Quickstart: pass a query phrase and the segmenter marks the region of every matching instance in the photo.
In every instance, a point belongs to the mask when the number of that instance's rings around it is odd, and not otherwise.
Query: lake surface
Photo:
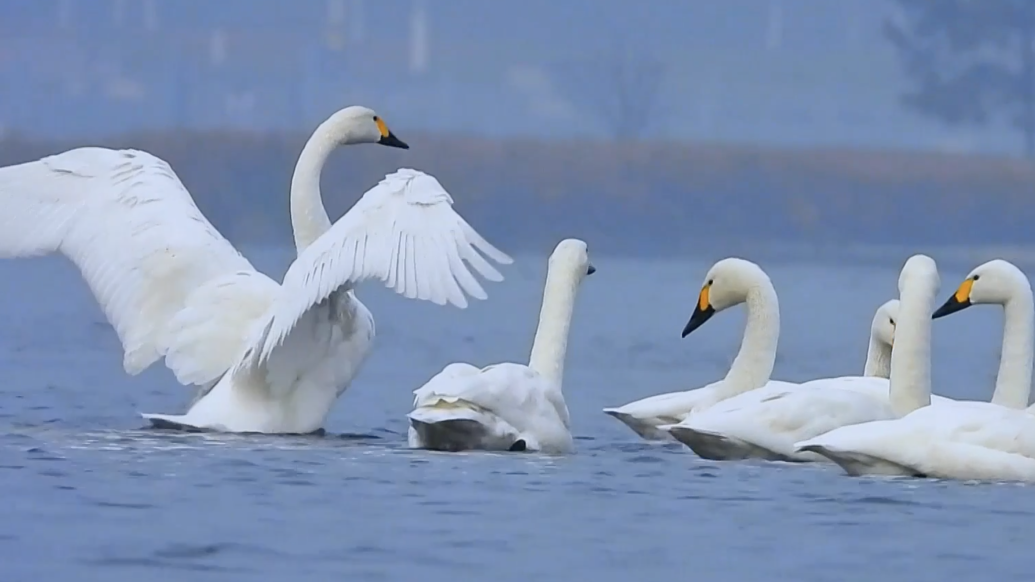
[[[463,311],[410,301],[370,284],[361,296],[377,317],[377,347],[365,369],[334,410],[325,437],[244,437],[143,431],[137,412],[182,412],[192,394],[159,365],[134,379],[123,374],[118,341],[73,267],[59,260],[0,262],[0,355],[4,377],[0,405],[0,581],[40,580],[121,581],[440,580],[588,580],[947,581],[1021,580],[1030,573],[1035,490],[1027,486],[847,477],[831,466],[702,461],[680,445],[647,444],[599,409],[666,391],[697,387],[722,376],[734,355],[744,322],[742,309],[724,312],[686,339],[679,339],[706,270],[715,257],[680,261],[593,257],[598,272],[583,283],[574,322],[564,386],[579,450],[566,458],[526,454],[444,454],[405,449],[405,421],[414,389],[449,362],[526,361],[537,316],[546,258],[521,256],[506,272],[507,281],[487,287],[490,298]],[[872,311],[896,293],[897,275],[906,253],[857,261],[760,260],[780,293],[783,328],[775,378],[790,380],[861,373]],[[993,384],[1000,343],[1002,310],[983,305],[934,323],[934,389],[944,395],[988,399]],[[947,297],[976,261],[945,260],[934,252],[942,272],[942,296]],[[257,265],[280,277],[290,254],[249,252]]]

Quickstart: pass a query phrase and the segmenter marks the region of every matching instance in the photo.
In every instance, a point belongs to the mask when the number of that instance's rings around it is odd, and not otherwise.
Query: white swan
[[[414,409],[408,416],[410,423],[408,438],[409,447],[453,451],[478,449],[512,451],[534,450],[550,453],[567,453],[573,449],[568,410],[562,392],[563,371],[571,320],[577,288],[584,277],[596,271],[589,261],[586,243],[580,240],[566,239],[559,244],[550,256],[539,321],[528,364],[502,363],[479,369],[467,363],[452,363],[415,391]]]
[[[901,418],[846,426],[796,444],[799,450],[815,452],[835,462],[851,475],[882,474],[975,480],[1010,480],[1035,481],[1035,419],[1024,410],[987,402],[949,401],[930,406],[930,318],[904,319],[900,317],[892,360],[892,403]],[[905,293],[906,282],[900,278],[902,310],[925,311],[931,308],[940,283],[933,259],[922,255],[911,257],[921,271],[922,283]],[[981,298],[987,272],[979,266],[948,302],[964,303],[976,293]],[[909,350],[902,350],[904,338],[908,335]],[[990,281],[996,280],[997,275],[988,275]],[[990,289],[984,297],[995,296]]]
[[[282,286],[256,270],[204,217],[168,163],[141,151],[84,148],[0,169],[0,257],[26,257],[60,252],[76,264],[124,346],[124,369],[134,376],[162,357],[181,383],[201,386],[197,397],[185,415],[143,415],[157,425],[236,432],[305,433],[320,430],[335,400],[349,385],[368,354],[374,334],[372,315],[354,295],[354,286],[374,277],[405,297],[466,307],[465,293],[484,299],[485,292],[462,261],[466,260],[489,281],[503,278],[475,249],[504,264],[512,260],[485,241],[452,208],[452,198],[431,175],[405,169],[385,177],[332,226],[320,198],[320,172],[328,156],[338,145],[372,143],[407,148],[372,110],[354,105],[337,112],[317,128],[300,154],[291,183],[290,210],[298,256],[287,272]]]
[[[747,260],[736,258],[727,258],[717,262],[708,270],[692,316],[683,331],[683,338],[709,320],[715,313],[742,303],[746,304],[747,320],[740,349],[724,379],[693,390],[656,395],[615,408],[607,408],[602,411],[623,422],[645,440],[668,440],[672,435],[658,427],[679,423],[692,412],[706,409],[716,403],[739,394],[760,388],[765,385],[790,386],[791,383],[770,380],[775,361],[779,334],[779,307],[776,293],[769,278],[759,266]]]
[[[888,311],[898,311],[898,303],[894,299],[881,306],[871,323],[871,336],[864,376],[849,376],[818,379],[788,387],[768,386],[733,397],[687,417],[681,423],[660,428],[690,448],[700,457],[713,460],[734,460],[752,458],[785,461],[825,461],[826,457],[807,451],[796,451],[795,443],[843,426],[877,420],[896,418],[890,402],[889,385],[891,345],[894,340],[894,318]],[[907,312],[900,311],[897,315],[901,318],[929,318],[929,311]],[[909,350],[910,346],[902,346],[901,341],[896,349]],[[882,372],[879,377],[872,372]],[[935,400],[947,400],[936,396]]]
[[[1032,377],[1033,355],[1035,348],[1035,301],[1029,279],[1020,269],[1008,261],[997,259],[985,263],[974,269],[942,306],[935,311],[932,318],[936,319],[962,310],[976,304],[993,304],[1002,306],[1004,313],[1004,325],[999,369],[991,402],[1008,408],[1023,409],[1028,406]]]

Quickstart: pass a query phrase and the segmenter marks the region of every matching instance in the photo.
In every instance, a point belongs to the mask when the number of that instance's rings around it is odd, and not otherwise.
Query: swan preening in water
[[[478,252],[506,265],[512,260],[487,242],[452,209],[453,200],[434,177],[414,170],[398,170],[373,187],[337,222],[331,223],[321,200],[320,174],[327,157],[339,145],[368,143],[407,148],[368,107],[352,106],[336,112],[316,129],[299,156],[291,183],[290,212],[298,255],[280,285],[257,270],[206,220],[168,163],[142,151],[83,148],[0,169],[0,257],[28,257],[60,252],[77,266],[124,346],[124,370],[135,375],[162,358],[181,383],[200,386],[199,394],[185,415],[144,415],[155,424],[234,432],[307,433],[320,429],[337,397],[348,387],[368,355],[374,335],[373,317],[353,291],[364,280],[378,279],[403,296],[465,308],[466,296],[487,297],[469,266],[492,282],[503,278]]]
[[[716,313],[742,303],[747,304],[747,321],[740,349],[724,379],[697,389],[658,395],[632,402],[621,407],[604,409],[606,413],[619,419],[647,440],[666,440],[674,437],[668,429],[680,423],[690,415],[707,409],[715,404],[742,394],[751,394],[763,387],[776,390],[794,389],[798,384],[770,380],[775,361],[779,334],[779,306],[776,292],[769,278],[759,266],[743,259],[729,258],[717,262],[707,273],[692,316],[683,331],[683,338],[700,327]],[[879,308],[871,326],[870,345],[863,376],[887,377],[898,302],[892,299]]]
[[[950,401],[931,404],[930,318],[900,319],[892,362],[892,396],[899,418],[846,426],[796,444],[799,450],[818,453],[839,464],[849,475],[884,474],[975,480],[1010,480],[1035,481],[1035,418],[1023,408],[1028,402],[1031,375],[1033,322],[1032,290],[1026,277],[1014,266],[998,259],[976,267],[933,317],[943,317],[978,302],[1000,303],[1007,312],[1002,359],[996,389],[999,402]],[[935,263],[931,258],[919,254],[908,261],[914,264],[917,280],[907,286],[905,269],[900,280],[902,311],[930,312],[940,284]],[[907,335],[910,351],[899,351]]]
[[[681,423],[662,428],[703,458],[718,460],[757,458],[786,461],[814,461],[827,459],[813,452],[796,450],[796,443],[842,426],[897,417],[890,387],[895,380],[890,365],[894,358],[891,347],[894,341],[893,318],[889,311],[896,310],[898,320],[929,319],[930,311],[909,311],[916,306],[897,304],[892,300],[880,307],[871,325],[871,338],[864,375],[816,379],[797,385],[777,386],[769,385],[728,399],[686,417]],[[915,336],[908,334],[899,336],[893,352],[904,351],[910,353]],[[909,280],[917,284],[915,276]]]
[[[568,411],[562,391],[564,364],[576,292],[583,278],[595,271],[589,260],[586,244],[582,240],[566,239],[557,246],[549,260],[539,320],[528,364],[502,363],[479,369],[467,363],[452,363],[414,392],[414,409],[409,415],[408,439],[410,447],[452,451],[480,449],[510,451],[534,450],[550,453],[567,453],[573,448]]]

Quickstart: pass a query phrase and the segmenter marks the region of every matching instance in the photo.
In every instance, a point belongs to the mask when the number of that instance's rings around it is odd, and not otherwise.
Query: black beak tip
[[[942,317],[956,313],[965,309],[972,305],[969,299],[962,302],[957,301],[954,297],[950,297],[942,306],[935,310],[931,317],[932,319],[938,319]]]
[[[403,149],[409,149],[410,146],[395,136],[393,133],[389,132],[387,136],[382,137],[378,142],[381,145],[385,145],[385,146]]]
[[[591,275],[595,273],[596,272],[596,268],[591,264],[589,264],[587,268],[587,275]]]

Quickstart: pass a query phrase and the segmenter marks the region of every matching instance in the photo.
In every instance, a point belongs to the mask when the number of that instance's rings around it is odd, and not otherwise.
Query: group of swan
[[[775,290],[765,273],[756,265],[741,259],[724,259],[712,267],[706,275],[695,310],[683,333],[684,337],[700,327],[716,313],[740,303],[747,305],[747,323],[740,351],[724,379],[695,390],[658,395],[605,411],[648,440],[675,438],[703,458],[725,460],[753,458],[787,461],[833,461],[851,475],[884,474],[963,479],[1035,481],[1035,410],[1028,407],[1035,340],[1035,305],[1029,280],[1017,267],[1004,260],[993,260],[976,267],[942,306],[932,312],[941,281],[934,260],[925,255],[915,255],[906,262],[899,277],[899,301],[883,304],[874,318],[864,375],[817,379],[800,384],[771,380],[779,332],[779,310]],[[931,321],[980,303],[1003,305],[1005,313],[1003,349],[994,393],[990,402],[959,401],[931,394]]]
[[[487,298],[472,269],[490,282],[504,279],[486,257],[501,265],[513,260],[485,240],[452,207],[453,199],[433,176],[405,168],[388,175],[333,224],[324,209],[320,189],[321,169],[336,146],[369,143],[408,148],[371,109],[353,105],[335,113],[318,127],[299,155],[290,186],[290,211],[297,255],[280,284],[258,271],[206,220],[168,163],[146,152],[87,147],[0,169],[0,258],[62,254],[76,264],[123,345],[125,371],[135,375],[162,358],[180,383],[199,387],[185,415],[144,414],[154,426],[231,432],[306,433],[321,430],[330,409],[358,373],[370,352],[375,330],[371,314],[354,294],[358,283],[374,278],[405,297],[466,308],[468,297]],[[864,375],[820,379],[799,383],[771,380],[779,336],[779,305],[774,287],[759,265],[738,258],[723,259],[709,270],[683,337],[693,333],[717,313],[743,302],[749,314],[740,350],[724,379],[695,390],[664,394],[605,410],[647,440],[676,439],[704,458],[834,462],[850,474],[887,474],[972,479],[1035,481],[1035,415],[1028,406],[1035,339],[1035,307],[1027,276],[1005,260],[990,261],[973,270],[946,303],[930,314],[941,282],[933,259],[917,254],[906,261],[899,278],[899,299],[884,303],[874,316]],[[449,451],[474,449],[566,453],[573,449],[569,413],[562,392],[564,363],[576,292],[583,278],[594,272],[583,240],[563,240],[550,256],[539,321],[528,364],[502,363],[479,369],[467,363],[451,363],[416,391],[409,419],[408,446]],[[958,401],[930,394],[930,321],[980,303],[1003,304],[1006,316],[1001,364],[991,402]]]
[[[320,430],[336,399],[347,389],[369,354],[375,331],[372,315],[354,294],[357,284],[373,278],[406,297],[466,308],[468,296],[484,299],[487,295],[470,269],[493,282],[503,277],[482,255],[504,265],[513,261],[485,240],[452,207],[453,199],[433,176],[405,168],[387,176],[332,225],[321,200],[320,177],[325,162],[336,146],[367,143],[407,149],[373,110],[353,105],[335,113],[317,128],[299,155],[290,186],[290,210],[297,255],[280,284],[255,269],[206,219],[168,163],[146,152],[87,147],[0,169],[0,258],[25,257],[60,253],[75,263],[123,345],[125,371],[134,376],[162,358],[181,384],[198,386],[198,393],[185,415],[144,414],[154,426],[234,432],[307,433]],[[560,244],[551,262],[541,326],[529,366],[503,364],[478,371],[454,364],[417,393],[416,434],[441,440],[441,433],[465,428],[464,420],[441,409],[447,403],[483,413],[495,438],[509,438],[505,448],[569,449],[568,415],[559,386],[575,284],[590,271],[585,242],[569,239]],[[447,427],[437,432],[426,427],[437,423]],[[464,443],[445,443],[446,447],[463,448]]]

